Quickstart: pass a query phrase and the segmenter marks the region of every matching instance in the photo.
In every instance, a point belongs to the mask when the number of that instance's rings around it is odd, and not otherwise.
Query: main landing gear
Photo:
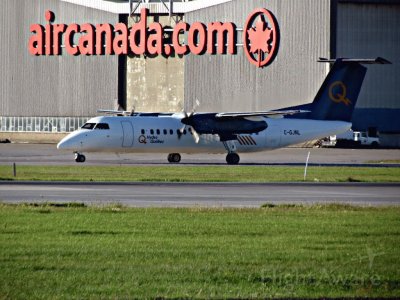
[[[224,141],[223,144],[225,148],[228,152],[226,159],[227,164],[232,165],[236,165],[239,163],[240,159],[239,155],[236,152],[237,149],[234,141],[232,140],[227,140],[229,141]]]
[[[173,153],[169,154],[167,158],[169,163],[179,163],[181,160],[181,155],[178,153]]]
[[[84,155],[76,152],[75,155],[75,160],[77,163],[81,163],[85,162],[86,159]]]
[[[228,153],[226,157],[226,160],[227,164],[232,165],[237,165],[239,163],[240,159],[239,155],[236,153]]]

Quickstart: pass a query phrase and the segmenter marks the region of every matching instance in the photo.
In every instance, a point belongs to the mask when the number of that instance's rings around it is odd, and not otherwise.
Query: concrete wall
[[[297,0],[233,0],[235,1],[188,13],[185,17],[189,24],[198,21],[205,23],[218,21],[225,22],[233,21],[239,27],[243,27],[247,16],[256,8],[262,7],[268,9],[275,15],[280,28],[280,48],[275,60],[271,65],[263,68],[258,68],[248,62],[242,47],[238,47],[237,55],[206,55],[200,56],[190,55],[186,57],[185,66],[185,106],[188,111],[192,108],[197,98],[201,104],[197,111],[248,111],[272,109],[311,102],[327,72],[327,65],[315,62],[320,57],[330,57],[330,10],[331,2],[327,0],[314,1],[310,0],[301,1]],[[241,42],[241,34],[238,41]]]
[[[184,94],[184,58],[178,56],[166,58],[162,56],[147,58],[141,56],[127,57],[127,71],[126,75],[127,85],[127,110],[132,110],[134,107],[136,111],[145,112],[175,112],[183,110]],[[167,17],[158,17],[156,21],[152,16],[148,16],[148,24],[155,21],[160,22],[164,26],[174,26],[174,20]],[[131,27],[135,19],[129,18],[129,24]]]
[[[0,7],[0,116],[94,116],[98,108],[111,109],[115,107],[115,100],[118,96],[118,56],[71,56],[65,53],[61,56],[46,56],[34,57],[28,51],[28,42],[31,35],[29,28],[32,23],[46,24],[44,16],[46,10],[52,10],[56,17],[55,23],[107,23],[118,23],[118,15],[54,0],[33,0],[27,1],[1,0]]]

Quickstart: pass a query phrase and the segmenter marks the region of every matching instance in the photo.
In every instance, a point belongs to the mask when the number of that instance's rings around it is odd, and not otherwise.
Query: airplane
[[[107,114],[117,114],[94,117],[86,122],[80,129],[69,134],[58,143],[57,148],[75,152],[75,161],[81,163],[85,161],[84,152],[145,153],[168,153],[167,161],[171,163],[179,163],[181,159],[181,153],[191,154],[196,153],[226,153],[226,164],[235,165],[240,161],[239,153],[264,151],[301,143],[341,133],[350,129],[352,125],[351,118],[367,69],[363,64],[390,64],[388,60],[378,57],[374,59],[354,59],[344,58],[330,59],[320,58],[317,62],[333,63],[332,67],[316,95],[312,103],[275,110],[256,112],[238,112],[202,113],[198,112],[164,113],[146,113],[106,110],[98,111]]]

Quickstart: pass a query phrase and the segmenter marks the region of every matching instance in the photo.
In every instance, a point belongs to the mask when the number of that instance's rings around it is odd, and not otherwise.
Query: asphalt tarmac
[[[383,165],[389,160],[396,160],[400,161],[400,151],[397,149],[347,149],[325,148],[283,148],[275,150],[255,153],[240,154],[241,160],[240,165],[304,165],[309,151],[310,155],[309,163],[312,165],[362,165],[366,164],[370,165],[371,162],[384,162],[372,165],[376,166]],[[26,165],[76,165],[73,153],[67,151],[57,150],[55,144],[0,144],[0,165],[10,164],[14,163]],[[94,153],[83,153],[87,156],[84,165],[168,165],[167,158],[167,154],[151,153],[134,154]],[[190,155],[182,154],[182,160],[180,165],[225,165],[225,154],[196,154]]]
[[[400,205],[400,184],[362,184],[352,183],[334,184],[312,183],[255,184],[209,183],[194,184],[188,183],[169,183],[165,184],[151,183],[35,183],[12,183],[0,181],[0,201],[17,203],[24,202],[83,202],[89,204],[99,205],[118,203],[129,206],[147,207],[151,206],[164,207],[191,207],[195,206],[214,207],[258,207],[266,203],[283,204],[289,203],[296,204],[339,203],[361,205]],[[310,153],[309,165],[386,166],[388,161],[400,161],[400,150],[376,149],[297,148],[284,148],[276,150],[249,154],[241,154],[241,165],[304,165],[308,152]],[[73,154],[68,151],[57,150],[55,144],[0,144],[0,165],[9,165],[13,163],[21,165],[78,165],[74,162]],[[165,154],[117,154],[88,153],[86,165],[168,165]],[[180,165],[225,165],[225,155],[198,154],[197,155],[183,155]],[[398,167],[400,164],[391,164]]]
[[[329,184],[321,183],[286,183],[254,184],[220,183],[76,183],[42,183],[34,182],[26,183],[0,182],[0,196],[1,202],[13,203],[34,202],[74,202],[85,203],[89,205],[105,205],[115,203],[136,207],[259,207],[263,204],[269,203],[278,204],[320,204],[335,203],[368,206],[400,205],[400,184],[380,184],[358,183]]]

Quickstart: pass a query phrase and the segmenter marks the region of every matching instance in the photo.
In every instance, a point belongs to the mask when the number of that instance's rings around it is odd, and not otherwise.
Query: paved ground
[[[153,183],[116,184],[112,183],[39,183],[35,182],[29,183],[14,183],[0,182],[0,201],[13,203],[30,202],[82,202],[95,205],[102,205],[112,203],[120,203],[127,206],[144,207],[194,207],[198,206],[205,207],[259,207],[263,204],[268,203],[280,204],[287,203],[297,204],[336,203],[370,206],[391,205],[400,205],[400,184],[367,184],[353,183],[335,184],[307,183],[259,184],[215,183],[196,184],[188,183],[167,183],[163,184]]]
[[[241,154],[241,164],[304,164],[309,151],[311,152],[310,159],[310,164],[363,164],[374,161],[400,160],[400,150],[372,149],[350,149],[306,148],[284,148],[271,151],[249,154]],[[75,165],[73,154],[68,151],[57,150],[55,144],[0,144],[0,164],[9,164],[15,162],[18,164],[34,164],[41,165],[45,164],[58,165]],[[102,154],[88,153],[86,156],[88,165],[107,165],[164,164],[168,164],[166,158],[167,154]],[[183,154],[181,164],[225,164],[225,155],[206,154],[190,155]]]
[[[127,184],[81,184],[27,183],[15,184],[0,182],[0,201],[14,202],[51,201],[61,202],[74,201],[98,204],[103,204],[116,202],[131,206],[198,206],[251,207],[258,207],[264,203],[321,203],[334,202],[367,205],[400,205],[400,185],[350,184],[218,184],[155,184],[149,183]],[[272,151],[241,155],[241,163],[251,165],[263,165],[286,164],[290,165],[303,164],[310,150],[310,164],[347,165],[361,165],[375,161],[400,160],[400,150],[370,149],[326,149],[285,148]],[[28,165],[76,165],[70,152],[57,150],[55,144],[0,144],[0,164],[9,164],[14,163]],[[87,154],[87,160],[86,165],[166,165],[166,154]],[[220,164],[225,165],[225,155],[214,155],[201,154],[197,155],[182,155],[181,165],[197,165]]]

